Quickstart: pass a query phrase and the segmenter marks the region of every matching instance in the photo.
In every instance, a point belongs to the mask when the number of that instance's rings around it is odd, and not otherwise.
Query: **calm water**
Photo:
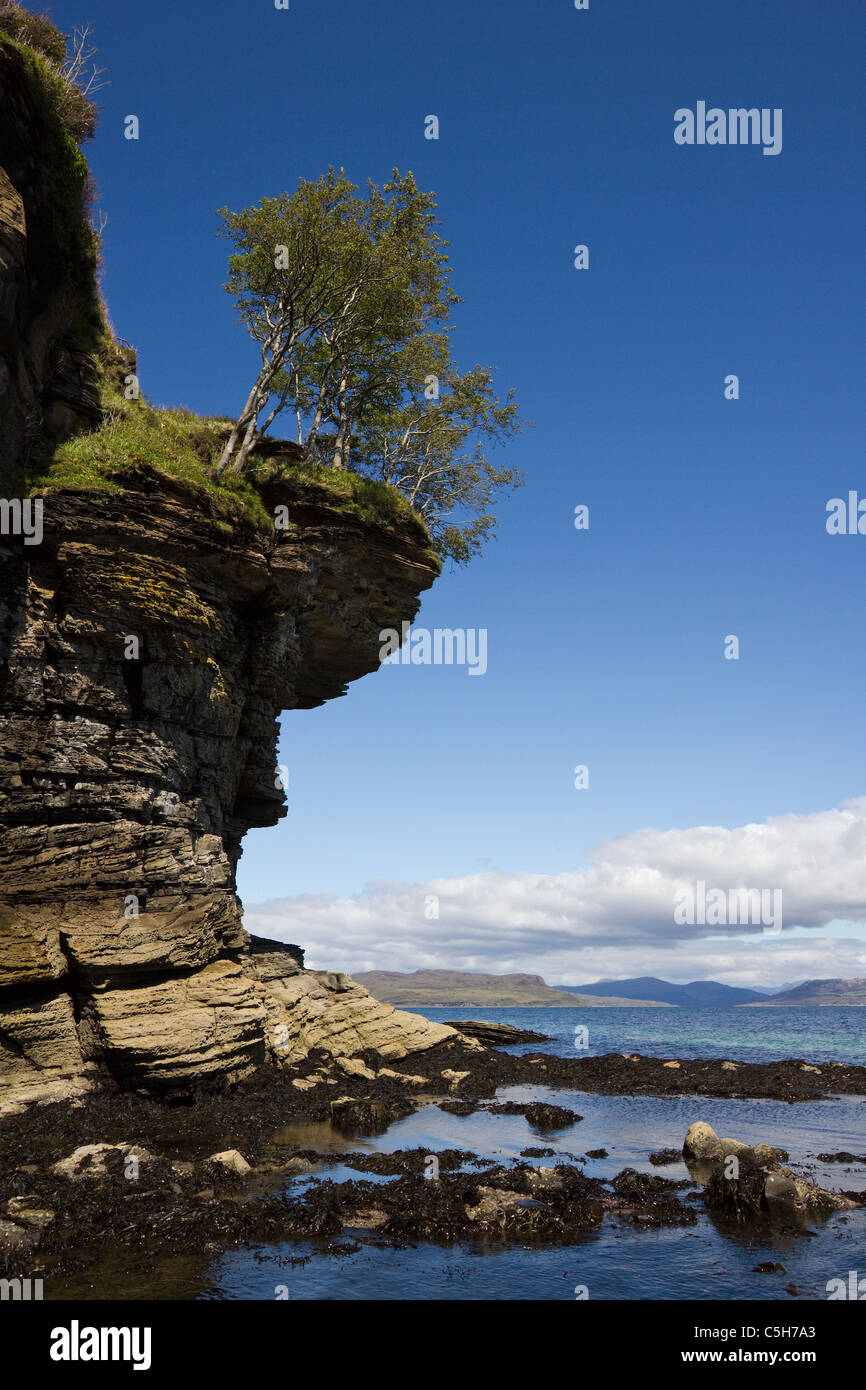
[[[606,1219],[601,1229],[556,1249],[500,1249],[469,1243],[447,1249],[425,1244],[402,1250],[370,1242],[370,1232],[346,1232],[340,1241],[348,1247],[357,1233],[360,1249],[335,1259],[312,1243],[251,1247],[230,1252],[205,1272],[184,1257],[131,1271],[110,1250],[80,1283],[70,1281],[66,1296],[93,1297],[107,1284],[127,1298],[185,1298],[271,1300],[284,1288],[292,1299],[574,1300],[576,1286],[587,1286],[590,1299],[826,1300],[828,1280],[866,1274],[866,1208],[836,1215],[800,1234],[744,1234],[710,1217],[697,1202],[698,1226],[647,1231]],[[866,1190],[866,1165],[821,1164],[819,1151],[866,1153],[866,1098],[839,1096],[808,1104],[695,1097],[599,1096],[564,1089],[525,1086],[500,1089],[499,1099],[548,1099],[576,1110],[584,1118],[570,1129],[542,1138],[521,1117],[478,1113],[460,1118],[429,1105],[392,1126],[384,1136],[345,1139],[326,1124],[285,1127],[279,1141],[337,1153],[361,1149],[377,1150],[461,1148],[506,1165],[528,1146],[552,1147],[564,1156],[604,1147],[610,1157],[585,1162],[586,1173],[608,1179],[627,1166],[677,1179],[689,1177],[683,1162],[655,1170],[648,1162],[649,1153],[662,1147],[680,1149],[688,1126],[698,1119],[708,1121],[719,1134],[786,1148],[797,1171],[831,1189]],[[535,1047],[574,1056],[574,1026],[589,1027],[589,1052],[632,1051],[671,1057],[703,1056],[758,1061],[796,1056],[815,1061],[866,1062],[866,1009],[697,1010],[620,1008],[479,1010],[424,1009],[429,1018],[486,1018],[550,1034],[556,1041]],[[322,1178],[378,1180],[340,1164],[321,1171]],[[753,1268],[766,1260],[783,1265],[786,1273],[758,1274]],[[286,1187],[297,1192],[311,1178],[289,1179]]]
[[[213,1266],[198,1296],[227,1299],[273,1299],[280,1285],[295,1299],[573,1300],[576,1286],[587,1286],[590,1299],[806,1300],[827,1298],[826,1283],[855,1269],[866,1275],[866,1209],[835,1216],[806,1233],[746,1235],[712,1220],[698,1204],[699,1223],[695,1228],[641,1231],[607,1220],[600,1232],[583,1236],[566,1248],[501,1250],[468,1244],[446,1249],[424,1244],[403,1251],[363,1244],[358,1251],[337,1259],[322,1256],[314,1246],[275,1246],[233,1252]],[[304,1127],[281,1136],[332,1148],[463,1148],[502,1163],[518,1158],[522,1148],[539,1144],[581,1156],[587,1149],[606,1148],[610,1157],[585,1163],[585,1172],[607,1178],[627,1166],[677,1179],[689,1176],[683,1163],[653,1170],[647,1154],[661,1147],[680,1148],[688,1126],[701,1118],[718,1131],[753,1143],[763,1139],[788,1149],[798,1171],[827,1187],[866,1191],[866,1166],[823,1165],[815,1157],[821,1151],[866,1152],[866,1101],[859,1097],[838,1097],[810,1104],[675,1097],[611,1097],[537,1087],[503,1088],[499,1098],[549,1099],[577,1110],[584,1118],[571,1129],[540,1139],[522,1117],[478,1114],[460,1118],[430,1106],[396,1124],[381,1138],[349,1141]],[[717,1057],[758,1062],[788,1057],[866,1064],[866,1009],[496,1009],[445,1009],[417,1010],[437,1019],[475,1018],[510,1023],[552,1035],[543,1049],[574,1056],[574,1027],[589,1027],[589,1052],[638,1051],[648,1055]],[[758,1274],[753,1267],[768,1260],[784,1265],[785,1274]],[[336,1180],[360,1175],[340,1165],[328,1173]]]
[[[610,1052],[630,1052],[674,1058],[702,1057],[759,1062],[798,1057],[812,1062],[837,1061],[866,1065],[866,1008],[819,1007],[811,1008],[737,1008],[715,1009],[654,1008],[551,1008],[487,1009],[446,1007],[412,1011],[438,1021],[468,1019],[499,1021],[550,1035],[554,1042],[508,1049],[514,1053],[542,1050],[564,1056],[582,1055],[574,1047],[575,1027],[588,1028],[588,1054],[599,1055]]]
[[[645,1232],[607,1219],[599,1233],[579,1237],[568,1247],[544,1250],[491,1248],[472,1243],[446,1249],[424,1244],[402,1251],[368,1245],[342,1258],[325,1257],[311,1245],[282,1245],[232,1252],[211,1269],[199,1297],[228,1299],[273,1299],[282,1285],[293,1299],[454,1299],[573,1300],[576,1285],[587,1286],[590,1299],[658,1299],[795,1300],[783,1290],[793,1282],[801,1299],[826,1298],[826,1283],[855,1269],[866,1275],[866,1209],[836,1216],[812,1228],[813,1234],[748,1236],[717,1223],[698,1206],[698,1226]],[[520,1100],[545,1098],[576,1108],[585,1118],[571,1129],[540,1139],[522,1117],[479,1114],[461,1118],[429,1106],[395,1125],[381,1138],[345,1147],[376,1147],[385,1150],[421,1146],[429,1151],[458,1146],[505,1164],[527,1146],[543,1144],[565,1154],[606,1147],[610,1157],[585,1163],[586,1173],[608,1178],[627,1166],[677,1179],[689,1177],[684,1163],[653,1170],[647,1154],[660,1147],[680,1147],[687,1127],[696,1119],[706,1119],[719,1132],[754,1142],[767,1138],[788,1148],[797,1170],[831,1188],[866,1190],[866,1166],[823,1165],[814,1157],[820,1150],[866,1152],[866,1104],[858,1096],[796,1106],[770,1101],[597,1097],[546,1088],[518,1087],[501,1091],[501,1096]],[[785,1274],[758,1274],[753,1267],[767,1260],[784,1265]],[[339,1166],[327,1173],[335,1179],[370,1176]],[[299,1128],[296,1139],[303,1144],[310,1134]],[[291,1263],[308,1256],[309,1264]]]

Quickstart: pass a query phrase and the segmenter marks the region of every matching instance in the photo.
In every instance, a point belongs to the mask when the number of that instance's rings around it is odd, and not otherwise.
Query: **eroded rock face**
[[[343,1058],[371,1048],[391,1060],[450,1036],[450,1031],[378,1003],[345,976],[303,972],[300,950],[266,942],[252,953],[234,886],[242,836],[251,828],[275,825],[287,807],[276,760],[277,714],[343,695],[347,683],[378,667],[379,631],[411,618],[437,571],[415,523],[376,525],[332,508],[314,486],[296,482],[275,490],[269,505],[288,504],[290,527],[269,537],[246,523],[231,525],[182,487],[144,467],[122,480],[123,493],[61,492],[45,497],[42,545],[0,536],[0,1103],[78,1093],[101,1077],[158,1089],[244,1076],[268,1059],[292,1066],[314,1047]]]
[[[268,1061],[292,1068],[314,1048],[346,1069],[365,1050],[389,1060],[437,1043],[451,1032],[378,1004],[345,977],[304,973],[298,947],[250,949],[234,884],[242,837],[252,827],[273,826],[286,811],[276,762],[277,715],[340,696],[349,682],[377,668],[381,629],[410,620],[439,569],[417,522],[366,523],[313,483],[274,484],[262,495],[267,509],[288,505],[291,525],[279,532],[227,519],[204,497],[142,464],[109,490],[49,492],[43,499],[41,538],[0,534],[0,1113],[28,1103],[78,1097],[99,1082],[166,1090],[239,1079]],[[46,461],[58,439],[103,418],[103,376],[120,385],[135,363],[107,330],[97,285],[97,248],[86,217],[88,167],[63,124],[38,57],[0,35],[0,498],[21,502],[30,465]]]

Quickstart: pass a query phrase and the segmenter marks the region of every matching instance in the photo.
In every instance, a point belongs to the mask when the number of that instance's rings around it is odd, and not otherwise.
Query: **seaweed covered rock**
[[[844,1194],[830,1192],[796,1174],[781,1162],[788,1157],[785,1151],[763,1143],[753,1146],[735,1140],[719,1138],[709,1124],[698,1122],[690,1126],[682,1151],[691,1171],[704,1183],[704,1199],[708,1208],[725,1212],[741,1221],[762,1220],[775,1216],[790,1218],[827,1214],[833,1211],[852,1209],[857,1203]]]

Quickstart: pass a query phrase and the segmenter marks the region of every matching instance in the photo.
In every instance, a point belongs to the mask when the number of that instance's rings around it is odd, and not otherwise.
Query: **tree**
[[[293,411],[298,440],[311,460],[369,475],[400,489],[427,522],[440,552],[463,562],[478,550],[496,522],[490,508],[496,493],[523,481],[516,471],[492,465],[486,448],[512,436],[521,428],[513,391],[501,403],[494,394],[491,369],[479,366],[461,374],[452,361],[448,318],[459,297],[451,289],[446,244],[437,233],[435,197],[419,191],[412,175],[394,172],[382,189],[369,182],[366,196],[333,168],[315,184],[302,180],[295,195],[284,194],[239,213],[221,212],[224,234],[234,242],[227,289],[236,296],[241,320],[260,347],[261,365],[246,402],[232,429],[215,473],[243,473],[251,450],[281,411]]]
[[[433,196],[419,192],[411,174],[400,176],[397,170],[382,190],[370,183],[367,198],[360,198],[343,171],[331,170],[315,184],[302,180],[295,195],[283,194],[237,214],[222,210],[223,233],[235,243],[227,289],[236,296],[241,320],[260,347],[261,367],[227,443],[216,472],[243,472],[250,449],[280,411],[292,405],[298,417],[312,412],[306,445],[312,449],[325,419],[337,421],[332,466],[345,467],[352,427],[369,398],[358,399],[355,388],[359,364],[381,353],[383,344],[398,344],[447,315],[456,298],[447,285],[447,262],[436,230]],[[260,416],[273,399],[273,406],[263,423]]]
[[[487,454],[488,446],[511,438],[522,428],[513,391],[501,403],[494,394],[492,370],[479,365],[461,375],[452,363],[448,339],[442,335],[412,342],[402,354],[397,374],[403,387],[403,398],[367,412],[357,443],[361,470],[400,490],[428,524],[438,552],[465,563],[493,533],[495,518],[490,509],[497,493],[523,484],[518,471],[493,465]]]

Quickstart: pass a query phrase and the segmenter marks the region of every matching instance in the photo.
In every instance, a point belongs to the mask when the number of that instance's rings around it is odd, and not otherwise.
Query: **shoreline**
[[[648,1058],[637,1054],[565,1059],[538,1052],[520,1057],[450,1041],[404,1062],[412,1070],[370,1080],[350,1077],[300,1090],[286,1074],[274,1071],[226,1092],[205,1092],[165,1101],[130,1092],[90,1096],[75,1106],[55,1103],[0,1120],[0,1277],[43,1276],[47,1288],[99,1268],[106,1246],[129,1262],[185,1254],[202,1273],[222,1254],[241,1246],[315,1240],[324,1253],[343,1254],[365,1239],[403,1245],[421,1240],[447,1244],[478,1238],[506,1245],[563,1245],[615,1218],[637,1228],[695,1224],[703,1199],[700,1185],[624,1169],[606,1182],[582,1173],[588,1155],[558,1153],[545,1145],[545,1135],[580,1122],[579,1114],[548,1103],[494,1101],[500,1087],[531,1086],[615,1096],[762,1098],[798,1103],[845,1095],[866,1097],[866,1068],[791,1059],[767,1064]],[[468,1150],[441,1150],[436,1183],[427,1182],[430,1154],[420,1148],[385,1154],[356,1149],[353,1140],[384,1133],[393,1123],[431,1104],[458,1116],[482,1113],[523,1113],[539,1137],[509,1168]],[[331,1126],[347,1145],[346,1151],[301,1147],[279,1138],[281,1129],[296,1124]],[[97,1155],[104,1171],[86,1176],[87,1158],[78,1176],[53,1169],[84,1145],[120,1146]],[[327,1176],[336,1163],[358,1172],[358,1176],[334,1183]],[[299,1192],[286,1190],[287,1179],[310,1176]],[[135,1181],[127,1173],[131,1155],[139,1166]],[[528,1158],[554,1162],[555,1167],[532,1167]]]

